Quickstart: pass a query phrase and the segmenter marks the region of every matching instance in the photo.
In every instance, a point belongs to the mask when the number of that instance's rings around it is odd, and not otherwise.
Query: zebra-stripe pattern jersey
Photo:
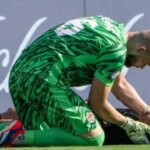
[[[126,42],[127,44],[126,34],[123,25],[111,19],[105,17],[99,16],[94,16],[90,17],[86,17],[72,20],[54,27],[46,32],[25,49],[19,58],[16,62],[13,68],[15,72],[24,72],[28,73],[33,74],[47,82],[54,85],[65,86],[78,86],[83,85],[90,84],[94,76],[104,83],[105,85],[112,86],[114,80],[121,70],[124,64],[125,59],[126,55]]]

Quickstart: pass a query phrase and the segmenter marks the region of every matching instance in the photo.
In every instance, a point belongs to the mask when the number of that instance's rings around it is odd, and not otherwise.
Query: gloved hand
[[[136,144],[148,144],[150,143],[146,135],[146,134],[150,134],[150,126],[138,121],[134,121],[133,119],[127,117],[125,122],[119,127],[123,128],[126,132],[126,133],[131,141]]]

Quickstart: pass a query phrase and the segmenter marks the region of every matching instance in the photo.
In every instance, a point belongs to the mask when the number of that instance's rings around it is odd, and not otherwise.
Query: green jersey
[[[14,70],[33,74],[47,82],[54,85],[65,86],[63,85],[72,86],[79,86],[83,85],[90,84],[94,76],[95,77],[108,86],[112,86],[114,80],[121,70],[124,64],[126,55],[126,45],[127,41],[126,37],[126,33],[122,24],[108,18],[100,16],[95,16],[93,17],[87,17],[71,20],[67,22],[54,27],[46,32],[36,40],[28,47],[24,50],[14,66]]]

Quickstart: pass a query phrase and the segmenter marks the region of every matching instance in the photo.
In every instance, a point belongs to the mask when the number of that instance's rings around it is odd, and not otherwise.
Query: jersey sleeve
[[[102,50],[105,51],[100,54],[98,63],[96,67],[96,72],[95,70],[94,76],[98,79],[104,84],[108,86],[112,86],[114,81],[121,71],[124,65],[126,54],[126,48],[122,45],[121,44],[119,45],[115,44],[117,45],[112,45]]]

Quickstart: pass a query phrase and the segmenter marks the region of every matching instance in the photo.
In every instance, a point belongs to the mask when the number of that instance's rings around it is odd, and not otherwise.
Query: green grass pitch
[[[79,146],[73,147],[74,146],[64,147],[23,147],[19,148],[21,147],[15,148],[8,148],[8,150],[150,150],[150,145],[111,145],[109,146],[104,146],[100,147],[92,146],[87,147],[89,146],[84,147],[82,146],[83,147]],[[7,150],[7,148],[0,148],[0,150]]]

